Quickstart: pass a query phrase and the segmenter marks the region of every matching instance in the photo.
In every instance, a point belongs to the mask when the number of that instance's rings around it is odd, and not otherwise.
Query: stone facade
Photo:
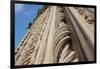
[[[94,42],[93,39],[88,37],[90,35],[94,38],[93,34],[91,34],[95,32],[93,30],[89,32],[89,29],[85,30],[86,31],[88,31],[88,33],[86,32],[84,33],[87,34],[84,38],[83,35],[83,34],[79,28],[75,25],[74,24],[75,21],[71,19],[71,15],[68,14],[72,14],[73,10],[71,9],[74,9],[78,16],[83,17],[84,17],[85,14],[83,14],[84,12],[83,10],[79,10],[79,12],[77,12],[77,6],[76,8],[70,8],[62,6],[48,6],[39,16],[33,24],[31,28],[29,29],[24,38],[19,45],[15,52],[15,65],[25,65],[38,64],[42,64],[59,63],[69,63],[73,62],[88,61],[94,61],[94,49],[89,47],[94,46]],[[95,24],[93,23],[94,19],[90,17],[89,16],[86,20],[86,21],[83,19],[85,22],[89,22],[89,24]],[[87,38],[87,41],[83,39]],[[89,21],[89,20],[93,22],[91,23]],[[84,27],[83,26],[83,31],[84,29]],[[85,50],[89,49],[88,50],[88,51]],[[93,26],[92,28],[94,28]],[[87,48],[84,48],[85,47]]]

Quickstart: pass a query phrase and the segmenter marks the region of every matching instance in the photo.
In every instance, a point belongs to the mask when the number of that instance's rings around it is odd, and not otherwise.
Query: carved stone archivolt
[[[75,55],[75,51],[71,51],[70,47],[71,45],[70,41],[71,43],[71,32],[69,27],[66,23],[65,19],[64,10],[62,8],[58,7],[57,10],[58,10],[56,14],[57,14],[57,19],[56,23],[57,21],[56,26],[58,23],[57,29],[56,27],[56,31],[54,37],[54,53],[55,63],[61,63],[68,62],[72,62],[75,58],[76,60],[76,57],[73,55]],[[79,61],[78,58],[77,59],[77,61]]]

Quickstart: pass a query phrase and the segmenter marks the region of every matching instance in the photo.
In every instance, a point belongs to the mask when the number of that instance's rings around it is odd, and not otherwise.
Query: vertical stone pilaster
[[[52,37],[54,37],[55,27],[55,22],[56,14],[55,16],[56,12],[56,6],[51,6],[51,12],[48,22],[50,25],[48,26],[49,28],[49,33],[48,31],[49,35],[48,33],[47,45],[45,53],[44,64],[53,63],[54,61],[53,48],[53,42],[54,38]]]

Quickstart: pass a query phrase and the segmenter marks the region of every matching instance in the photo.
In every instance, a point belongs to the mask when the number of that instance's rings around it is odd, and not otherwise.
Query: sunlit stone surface
[[[15,54],[15,65],[25,65],[38,64],[42,64],[59,63],[71,63],[75,62],[90,61],[94,61],[94,26],[95,22],[94,13],[94,9],[90,8],[73,7],[57,6],[48,6],[39,16],[33,24],[31,28],[28,31],[23,39],[20,43],[18,48],[16,49]]]

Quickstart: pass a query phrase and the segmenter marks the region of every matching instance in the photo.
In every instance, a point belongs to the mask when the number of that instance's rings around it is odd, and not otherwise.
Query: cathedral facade
[[[15,65],[25,65],[40,64],[44,64],[61,63],[69,63],[80,62],[93,61],[95,60],[95,56],[94,47],[95,49],[94,37],[95,29],[94,31],[95,20],[95,16],[94,9],[92,8],[76,7],[58,6],[47,6],[43,11],[37,18],[32,25],[28,31],[25,36],[20,43],[18,47],[15,51]]]

